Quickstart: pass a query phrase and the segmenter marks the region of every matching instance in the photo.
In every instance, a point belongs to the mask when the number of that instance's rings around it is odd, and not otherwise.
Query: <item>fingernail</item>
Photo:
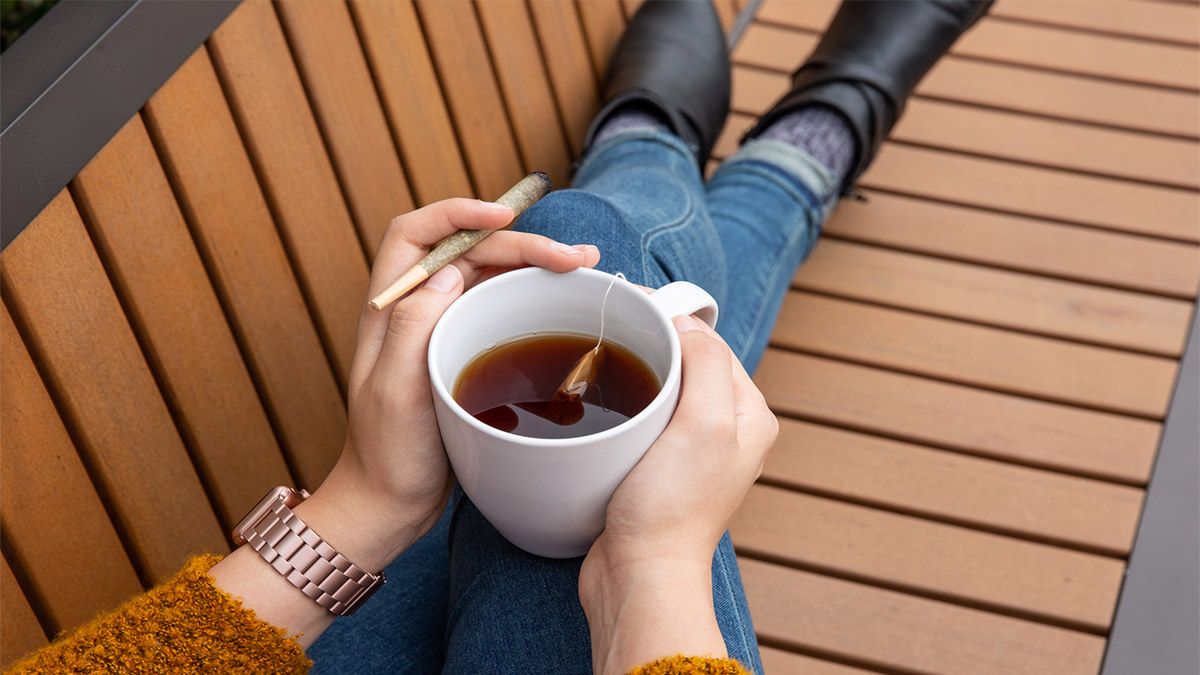
[[[575,247],[558,242],[552,242],[551,247],[557,251],[569,255],[580,255],[584,252]]]
[[[691,316],[689,315],[681,315],[674,318],[673,320],[678,332],[682,333],[701,329],[700,322]]]
[[[425,287],[441,293],[446,293],[454,289],[457,285],[461,275],[457,268],[452,265],[447,265],[439,270],[428,279],[425,283]]]
[[[480,204],[490,209],[500,211],[507,211],[511,212],[513,209],[506,205],[494,202],[479,200]]]
[[[598,248],[593,245],[583,244],[585,245],[575,245],[571,247],[577,250],[586,254],[590,249],[598,250]]]

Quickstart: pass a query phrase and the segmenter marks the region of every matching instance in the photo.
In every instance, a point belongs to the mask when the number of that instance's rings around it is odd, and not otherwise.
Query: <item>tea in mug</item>
[[[540,334],[519,338],[496,346],[475,357],[460,374],[453,390],[453,397],[466,411],[477,419],[500,430],[530,437],[552,439],[585,436],[613,428],[641,412],[659,394],[661,383],[647,364],[624,347],[605,341],[601,345],[594,377],[582,395],[567,399],[558,389],[581,357],[597,345],[597,337],[563,334]]]

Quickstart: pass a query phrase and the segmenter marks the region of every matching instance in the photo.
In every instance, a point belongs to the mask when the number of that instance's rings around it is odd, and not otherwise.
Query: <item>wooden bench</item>
[[[1005,0],[929,75],[862,185],[870,202],[842,204],[810,261],[797,275],[757,381],[781,419],[781,438],[732,529],[768,672],[1084,673],[1099,670],[1194,309],[1200,270],[1200,75],[1197,71],[1199,8],[1193,4],[1088,2]],[[390,217],[451,195],[495,197],[528,170],[542,169],[562,186],[594,110],[605,62],[637,2],[484,0],[303,2],[249,0],[239,6],[0,254],[3,383],[0,524],[3,558],[0,666],[174,573],[189,554],[229,551],[228,530],[274,484],[316,487],[335,460],[346,430],[345,384],[371,257]],[[739,134],[782,93],[837,5],[833,0],[768,0],[748,8],[717,2],[728,29],[741,8],[755,13],[734,48],[734,111],[715,155],[732,154]]]

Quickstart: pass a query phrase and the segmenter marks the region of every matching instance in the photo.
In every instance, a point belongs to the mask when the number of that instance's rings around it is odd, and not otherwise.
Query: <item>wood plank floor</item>
[[[756,381],[781,420],[780,439],[731,527],[768,673],[1094,673],[1099,669],[1200,280],[1200,4],[1106,0],[1000,0],[987,18],[932,70],[861,185],[868,202],[843,201],[793,284]],[[3,287],[2,624],[1,666],[174,572],[190,553],[228,551],[226,533],[250,505],[277,483],[314,487],[336,459],[347,426],[344,391],[357,311],[375,250],[389,217],[441,198],[469,195],[492,198],[528,170],[545,170],[564,184],[598,100],[605,63],[639,0],[340,0],[324,2],[247,0],[2,254]],[[733,112],[714,154],[728,157],[746,128],[781,95],[837,7],[835,0],[763,0],[734,48]],[[727,31],[744,5],[716,1]],[[40,508],[65,493],[76,495],[69,509]],[[57,546],[69,532],[86,546]]]
[[[757,380],[782,421],[780,440],[732,528],[768,672],[1095,673],[1098,669],[1195,299],[1200,265],[1199,53],[1200,11],[1195,5],[1103,2],[1001,2],[991,16],[965,37],[925,80],[861,185],[868,202],[845,201],[827,224],[821,243],[796,277]],[[734,51],[734,114],[717,148],[719,158],[732,154],[743,131],[788,88],[790,74],[811,50],[838,5],[831,0],[764,0]]]

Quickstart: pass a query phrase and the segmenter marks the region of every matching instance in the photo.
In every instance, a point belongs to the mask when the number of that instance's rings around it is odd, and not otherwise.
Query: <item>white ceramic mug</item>
[[[679,401],[681,360],[678,336],[670,319],[693,313],[710,325],[716,324],[717,304],[709,294],[689,282],[675,282],[649,294],[637,286],[590,268],[559,274],[533,267],[502,274],[470,290],[449,307],[433,331],[428,356],[435,408],[442,438],[459,483],[483,515],[513,544],[536,555],[559,558],[584,555],[604,527],[606,506],[617,487],[666,427]],[[638,355],[653,371],[662,385],[659,393],[643,411],[618,426],[591,435],[560,439],[540,439],[505,432],[478,421],[454,400],[451,392],[462,369],[492,345],[539,333],[599,335],[602,300],[609,286],[613,285],[605,307],[604,337]]]

